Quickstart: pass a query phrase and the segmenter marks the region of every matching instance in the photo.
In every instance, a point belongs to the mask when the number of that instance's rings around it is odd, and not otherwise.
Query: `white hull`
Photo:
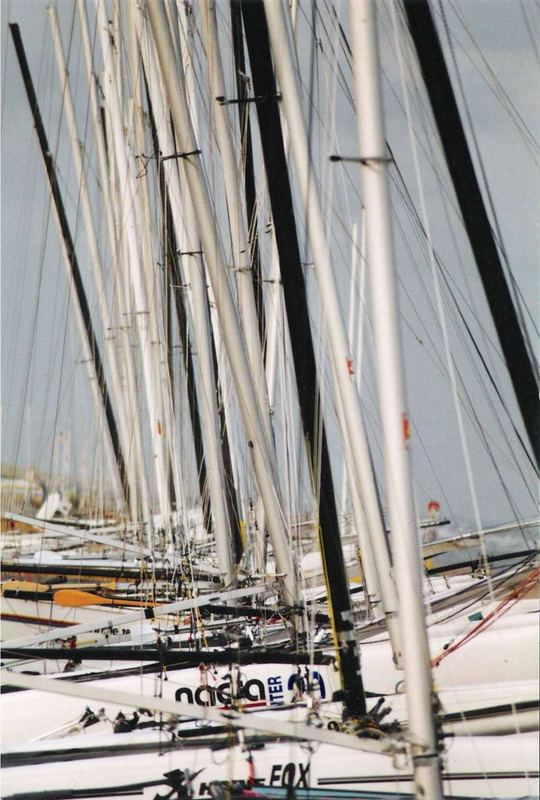
[[[247,786],[250,775],[249,754],[238,747],[214,751],[207,748],[175,749],[164,742],[157,752],[108,757],[104,755],[109,747],[118,746],[121,737],[125,746],[137,744],[137,735],[100,739],[98,763],[93,757],[76,758],[60,765],[63,755],[50,753],[51,763],[3,767],[3,798],[17,795],[20,799],[31,792],[67,789],[89,789],[138,785],[140,793],[135,796],[152,800],[160,789],[155,785],[144,788],[144,784],[157,780],[172,770],[187,770],[196,775],[192,782],[195,798],[208,798],[210,781],[244,781]],[[257,785],[286,786],[290,780],[296,788],[345,789],[351,792],[413,792],[412,766],[408,758],[394,759],[385,755],[352,751],[323,744],[311,748],[301,743],[270,744],[252,752],[254,776]],[[445,793],[453,797],[477,797],[518,798],[536,794],[538,786],[538,737],[534,733],[510,737],[475,738],[474,743],[467,737],[448,740],[443,760]],[[101,797],[115,798],[121,795],[112,789]],[[164,793],[165,781],[160,793]]]
[[[444,728],[447,733],[502,734],[538,730],[538,680],[446,687],[438,693],[442,714],[454,716]],[[112,721],[120,710],[128,711],[118,705],[104,703],[105,713],[111,723],[83,728],[78,724],[87,702],[81,698],[61,697],[50,703],[50,696],[43,692],[32,690],[4,694],[0,703],[2,714],[2,742],[9,745],[47,738],[82,735],[86,737],[112,731]],[[92,680],[91,687],[131,692],[139,696],[142,708],[146,700],[158,696],[199,706],[208,705],[222,709],[230,700],[230,678],[227,666],[212,669],[204,679],[198,668],[169,671],[165,681],[158,674],[120,676]],[[310,712],[311,703],[305,694],[293,706],[295,694],[293,684],[297,672],[294,666],[270,664],[242,666],[240,678],[244,686],[243,708],[258,714],[271,709],[274,717],[304,721]],[[316,687],[314,695],[319,703],[319,723],[331,729],[341,722],[341,706],[330,701],[334,691],[339,688],[338,676],[332,666],[311,667],[310,676]],[[384,705],[392,709],[385,721],[407,722],[406,696],[400,693],[386,696]],[[477,716],[466,720],[460,715],[469,711],[475,711]],[[367,702],[370,708],[375,704],[377,696]],[[124,666],[137,666],[129,662]]]

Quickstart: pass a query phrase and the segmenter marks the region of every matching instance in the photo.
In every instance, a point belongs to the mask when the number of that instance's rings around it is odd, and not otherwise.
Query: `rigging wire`
[[[504,493],[507,499],[515,520],[519,521],[520,517],[516,506],[512,498],[492,449],[489,444],[485,429],[481,424],[471,397],[461,377],[459,374],[462,391],[466,396],[471,414],[476,423],[477,432],[484,444],[485,450],[500,481]],[[520,471],[522,477],[527,491],[534,505],[535,499],[532,490],[528,485],[522,472]],[[504,430],[502,430],[503,435],[504,437]]]
[[[485,430],[481,430],[481,434],[486,444],[486,449],[493,463],[495,469],[499,476],[504,489],[514,513],[517,513],[503,480],[492,453],[488,448],[486,434]],[[507,438],[504,428],[500,422],[492,402],[492,399],[489,393],[485,392],[486,396],[486,401],[490,404],[503,433],[503,438],[505,438],[509,447],[511,453],[512,448]],[[464,322],[466,322],[461,309],[454,299],[454,304],[459,314]],[[516,458],[516,463],[528,490],[530,491],[520,466]],[[442,271],[443,278],[446,282],[446,271]],[[476,343],[470,333],[475,348],[478,350]],[[494,381],[488,369],[487,370],[491,380]],[[477,371],[476,365],[472,362],[474,370]],[[441,267],[440,260],[437,259],[439,267]],[[471,409],[474,414],[474,409],[471,402]],[[450,292],[450,288],[447,283],[447,288]],[[516,434],[519,439],[519,434],[516,430]],[[465,392],[465,387],[463,384],[463,389]]]
[[[3,30],[2,45],[3,54],[2,65],[2,90],[0,122],[0,126],[2,131],[4,130],[4,123],[6,119],[5,111],[5,107],[7,96],[7,92],[6,88],[7,84],[7,71],[9,47],[9,27],[6,25]],[[7,0],[6,7],[6,18],[11,19],[12,0]]]
[[[83,135],[82,143],[80,141],[82,171],[84,175],[88,176],[89,172],[88,167],[92,165],[92,161],[89,157],[90,117],[91,113],[90,92],[89,87],[84,93],[84,85],[82,92],[86,99],[84,114]],[[79,97],[81,94],[79,83],[83,79],[80,74],[82,65],[81,64],[82,54],[80,51],[77,63],[77,72],[75,81],[73,83],[75,97]],[[96,432],[96,440],[101,441],[103,437],[107,435],[103,424],[98,415],[96,422],[97,426],[103,429]],[[74,33],[75,19],[75,6],[73,7],[72,31],[70,40],[68,53],[71,52]],[[102,497],[101,505],[96,511],[98,515],[103,515],[105,508],[105,497]],[[77,209],[81,201],[82,188],[80,186],[77,201]],[[93,319],[97,319],[97,312],[98,306],[97,301],[95,301]],[[68,71],[65,78],[66,83],[65,87],[68,91],[67,84],[72,71]],[[118,495],[116,501],[117,508],[121,508],[122,502]],[[97,454],[94,450],[94,458],[97,458]],[[74,240],[76,243],[77,235],[77,230]],[[99,287],[95,286],[96,290],[100,291]],[[77,210],[77,219],[80,212]],[[129,453],[126,453],[126,457],[129,458]],[[106,330],[103,335],[107,336]],[[112,311],[109,306],[109,313]],[[93,173],[95,177],[95,169]],[[98,327],[96,324],[96,332]]]
[[[34,308],[32,316],[32,326],[28,365],[23,385],[22,401],[20,406],[21,412],[21,418],[17,428],[17,436],[15,448],[15,464],[19,462],[23,424],[31,382],[34,378],[32,365],[37,349],[37,339],[39,311],[43,306],[41,288],[45,278],[45,260],[52,206],[52,198],[48,194],[48,200],[44,205],[41,248],[39,257],[38,290],[35,296]],[[42,79],[48,73],[45,65],[46,39],[43,39],[40,57],[40,68],[39,74]],[[51,52],[49,47],[48,54],[48,68],[50,71],[51,61]],[[37,179],[37,163],[33,180]],[[58,296],[59,284],[56,285],[56,293]],[[42,435],[44,429],[42,425],[39,431]],[[49,376],[51,377],[51,369],[49,365]],[[29,167],[27,167],[27,176],[28,178]],[[52,352],[48,356],[52,359]],[[40,538],[43,542],[43,533]],[[28,237],[23,237],[28,242]],[[38,452],[43,452],[42,447]],[[26,257],[23,263],[27,263]]]
[[[482,76],[491,92],[495,94],[501,106],[507,112],[515,126],[520,132],[521,137],[528,148],[536,164],[540,164],[536,156],[540,153],[540,145],[525,122],[512,101],[491,68],[485,56],[480,49],[463,17],[458,10],[454,2],[449,0],[449,4],[460,22],[468,38],[484,67],[489,80],[486,77]],[[464,55],[478,72],[480,72],[478,68],[473,62],[465,47],[460,43],[461,49]],[[459,41],[457,37],[454,33],[454,40]]]
[[[523,18],[525,30],[526,30],[531,46],[532,52],[533,52],[539,68],[540,68],[540,51],[537,44],[537,39],[532,30],[532,24],[529,18],[529,14],[525,0],[520,0],[520,6]]]
[[[522,300],[522,306],[528,318],[531,329],[538,333],[537,323],[523,298],[521,289],[512,276],[511,281],[515,283],[514,288]],[[386,71],[383,72],[387,87],[404,115],[405,116],[402,102],[394,88],[393,82]],[[454,194],[446,184],[442,184],[441,189],[454,209],[458,219],[460,215],[457,204],[457,200]],[[435,166],[431,155],[427,152],[423,143],[419,140],[418,144],[422,149],[423,158],[430,164],[435,174],[439,171]],[[429,129],[430,135],[426,140],[430,142],[437,139],[437,132],[433,120],[430,119],[425,123]],[[386,34],[388,41],[391,42],[391,36],[386,30],[383,17],[383,30]],[[473,64],[474,69],[483,77],[477,65]],[[501,106],[505,105],[496,94],[496,98]],[[531,220],[531,225],[537,225],[535,218]],[[466,58],[469,58],[468,53],[464,50]],[[515,126],[515,119],[511,116],[511,119]]]
[[[432,667],[438,667],[443,659],[460,648],[473,639],[492,625],[505,614],[524,596],[537,585],[538,577],[540,573],[540,568],[537,567],[530,572],[509,594],[500,601],[498,605],[464,636],[456,641],[452,642],[437,656],[432,659]]]
[[[410,99],[405,79],[404,55],[402,50],[401,39],[398,33],[398,22],[394,7],[392,13],[392,20],[394,27],[394,42],[400,70],[401,85],[407,116],[410,143],[413,156],[422,217],[428,238],[429,250],[429,259],[436,299],[439,322],[443,339],[448,371],[451,379],[452,392],[455,411],[459,428],[462,451],[466,470],[468,476],[469,486],[476,524],[478,529],[482,527],[481,522],[479,502],[473,474],[469,448],[467,443],[462,412],[460,406],[453,360],[451,354],[449,335],[443,304],[441,288],[432,243],[431,228],[428,215],[424,187],[421,175],[415,136],[412,125],[412,110],[410,106]],[[482,542],[482,554],[487,575],[491,595],[493,590],[489,573],[489,564],[484,544]]]
[[[461,399],[464,409],[475,428],[480,438],[483,442],[487,453],[493,465],[496,472],[499,476],[503,490],[516,519],[519,518],[514,504],[498,468],[496,459],[488,443],[488,433],[483,426],[474,410],[474,406],[467,392],[465,384],[460,376],[461,392]],[[446,288],[452,298],[457,310],[457,314],[461,315],[461,310],[447,282],[447,275],[443,270],[441,273],[446,284]],[[518,472],[522,477],[525,488],[530,493],[530,488],[527,480],[516,457],[515,462]],[[494,414],[496,414],[489,392],[485,392],[486,401],[493,409]],[[503,425],[499,423],[504,438],[507,442],[506,432]],[[507,463],[507,451],[502,451],[501,456]],[[441,372],[448,377],[444,366],[440,365]],[[462,340],[464,337],[456,323],[456,327]],[[471,361],[475,373],[478,374],[474,361]],[[509,451],[512,452],[512,448],[509,443]],[[499,445],[495,440],[494,444]],[[454,311],[454,321],[456,319]],[[451,512],[453,517],[455,512]],[[451,312],[452,306],[449,307]]]
[[[73,385],[72,380],[65,382],[68,353],[68,335],[70,331],[73,300],[72,291],[68,290],[66,300],[65,314],[59,364],[59,376],[55,408],[53,417],[52,436],[52,444],[50,455],[48,474],[49,474],[49,485],[55,480],[60,480],[59,475],[55,476],[53,470],[55,461],[58,456],[57,452],[58,446],[62,433],[59,429],[61,410],[67,403],[69,387]],[[65,99],[66,83],[63,84],[61,104],[55,149],[56,157],[57,162],[60,145],[63,123],[63,111]],[[79,186],[76,204],[73,241],[76,246],[79,231],[81,208],[81,190]],[[76,7],[73,5],[69,31],[67,63],[69,62],[73,42]],[[70,370],[72,379],[75,373],[75,365]],[[69,277],[68,281],[71,285],[73,279]],[[66,258],[63,252],[60,257]]]
[[[44,274],[45,242],[47,231],[48,208],[45,204],[41,230],[42,241],[38,249],[37,292],[34,296],[33,310],[29,316],[31,321],[30,348],[26,359],[19,357],[19,349],[28,337],[22,337],[23,321],[27,321],[28,317],[18,304],[9,301],[2,314],[2,349],[5,354],[8,350],[12,355],[9,378],[4,377],[2,390],[4,410],[12,408],[16,387],[15,366],[26,360],[22,390],[22,402],[18,402],[16,406],[21,415],[15,425],[17,436],[12,457],[16,468],[19,463],[20,453],[20,438],[24,429],[26,402],[29,392],[28,383],[33,378],[32,367],[37,339],[38,319],[41,295],[40,290]],[[18,289],[18,295],[23,298],[28,296],[27,287],[30,276],[29,257],[32,238],[30,233],[35,212],[35,202],[37,195],[38,166],[37,158],[25,159],[24,170],[20,184],[23,198],[32,198],[32,202],[18,213],[15,227],[15,240],[17,244],[17,262],[22,265],[22,280]],[[23,143],[24,152],[32,151],[34,131],[29,126],[27,135],[28,141]],[[41,67],[38,74],[44,75],[45,42],[43,40],[39,60]],[[6,46],[4,63],[8,64],[8,53],[11,49]],[[7,239],[3,238],[3,248],[4,266],[7,261],[4,245]],[[9,297],[5,283],[2,301]],[[5,84],[8,74],[4,72],[4,89],[3,96],[6,100]],[[8,152],[5,137],[3,156]],[[31,435],[32,420],[29,419],[28,426]],[[5,357],[1,367],[7,369]],[[9,497],[10,509],[13,498]],[[7,179],[4,174],[4,187]],[[7,343],[13,340],[13,346]],[[4,270],[4,281],[7,276]]]
[[[449,376],[436,346],[420,315],[413,297],[406,285],[403,284],[402,288],[411,305],[413,313],[418,317],[419,324],[424,328],[425,339],[429,344],[431,349],[424,349],[426,354],[440,374],[449,380]],[[401,222],[396,215],[397,228],[403,239],[403,243],[409,255],[411,263],[416,266],[416,261]],[[471,409],[463,396],[459,395],[465,412],[480,435],[480,424],[478,418],[471,413]],[[420,339],[405,315],[401,314],[402,322],[417,342],[421,348],[425,348],[424,339]],[[442,488],[441,481],[437,478],[440,493],[445,497],[450,514],[453,518],[457,519],[458,515],[452,507]],[[434,461],[429,455],[425,444],[421,440],[421,446],[430,465],[434,476],[436,476],[436,471]],[[428,297],[426,303],[436,319],[436,313]],[[425,247],[424,238],[419,238],[420,246]],[[415,426],[417,436],[420,436],[420,430]],[[426,236],[422,232],[422,237]],[[445,273],[442,278],[446,278]]]
[[[502,233],[481,150],[464,88],[446,15],[443,5],[439,0],[439,6],[454,70],[456,77],[461,99],[480,172],[494,227],[495,238],[513,291],[515,306],[519,317],[531,364],[535,370],[537,383],[539,379],[539,368],[524,321],[524,315],[522,305],[522,297],[511,269],[503,239]]]
[[[466,328],[473,346],[484,365],[490,383],[495,386],[503,409],[506,413],[509,423],[522,447],[526,457],[536,472],[537,468],[534,463],[514,421],[511,411],[497,387],[495,378],[477,344],[471,329],[467,323],[463,312],[462,303],[466,306],[480,328],[486,340],[492,347],[498,359],[502,361],[500,354],[492,340],[480,321],[477,313],[470,305],[467,299],[455,284],[449,272],[443,263],[438,253],[434,249],[434,257],[447,292]],[[394,166],[398,179],[398,183],[394,178],[394,184],[402,197],[411,215],[413,222],[417,229],[421,246],[426,248],[427,236],[426,231],[406,185],[403,175],[394,160]],[[426,328],[424,328],[427,337],[436,353],[435,346]],[[398,219],[398,227],[405,236],[402,226]],[[409,247],[409,253],[413,264],[415,264],[412,253]],[[431,303],[428,299],[428,304],[436,316]],[[409,296],[413,310],[415,305]],[[449,225],[449,231],[453,230],[448,219]],[[424,324],[419,317],[420,325]],[[404,287],[406,294],[408,290]]]

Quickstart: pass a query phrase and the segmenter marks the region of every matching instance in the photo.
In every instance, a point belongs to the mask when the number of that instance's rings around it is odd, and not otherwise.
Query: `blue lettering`
[[[280,676],[275,676],[267,679],[270,703],[276,704],[283,702],[283,690],[282,681]]]

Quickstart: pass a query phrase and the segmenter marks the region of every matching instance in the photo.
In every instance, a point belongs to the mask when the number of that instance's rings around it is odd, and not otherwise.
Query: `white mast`
[[[274,549],[277,571],[284,575],[286,602],[295,603],[299,600],[294,558],[287,537],[273,464],[271,444],[267,438],[251,376],[245,345],[236,310],[228,282],[215,221],[186,101],[184,87],[175,62],[171,38],[161,0],[150,0],[146,4],[169,102],[181,151],[186,154],[183,161],[203,246],[207,266],[219,314],[224,343],[229,357],[242,412],[243,419],[259,488],[264,503],[268,526]]]
[[[157,258],[152,245],[150,213],[150,201],[147,180],[141,180],[138,187],[141,206],[141,231],[144,275],[146,295],[149,300],[149,321],[151,337],[154,372],[157,378],[156,394],[160,405],[163,432],[164,458],[165,467],[172,476],[175,497],[178,506],[183,509],[185,505],[183,487],[180,472],[180,456],[178,450],[178,439],[173,409],[172,384],[165,343],[164,316],[162,310],[163,303],[161,286],[156,267]],[[139,40],[137,26],[139,15],[135,6],[128,2],[123,8],[127,21],[128,60],[131,77],[131,90],[133,109],[133,117],[134,141],[137,152],[142,152],[144,147],[143,112],[140,96],[141,90],[141,64]]]
[[[268,441],[274,442],[270,409],[270,403],[266,381],[263,358],[253,286],[253,275],[250,254],[251,249],[247,227],[247,213],[239,188],[240,164],[234,153],[229,113],[226,106],[216,100],[212,110],[216,125],[216,137],[221,156],[231,236],[233,263],[241,322],[244,332],[248,356]],[[211,98],[225,97],[225,84],[217,30],[215,0],[202,0],[203,34],[205,39]],[[255,560],[260,569],[264,568],[263,559],[264,540],[262,536],[264,513],[259,500],[256,517],[261,527],[261,540],[256,548]]]
[[[268,435],[272,435],[268,410],[268,399],[266,387],[262,353],[252,281],[252,274],[246,216],[241,199],[238,185],[239,175],[239,164],[235,158],[230,128],[230,121],[226,106],[216,101],[213,113],[216,124],[216,136],[222,162],[233,252],[233,264],[237,286],[241,321],[245,334],[249,360],[265,423],[268,427]],[[212,97],[223,97],[225,93],[222,63],[220,55],[215,14],[215,0],[202,0],[202,10],[203,28],[209,71],[210,90]]]
[[[358,493],[354,490],[350,492],[353,520],[356,528],[360,554],[363,586],[366,605],[369,613],[372,601],[380,596],[380,589],[375,566],[373,559],[371,542],[366,530],[361,529],[361,525],[365,518]],[[355,310],[355,282],[358,269],[357,224],[353,225],[350,294],[348,315],[349,319],[348,332],[348,339],[351,349],[351,357],[357,373],[361,370],[360,354],[354,347],[353,341],[356,315]],[[346,513],[346,501],[348,485],[348,475],[351,469],[345,469],[342,484],[342,514]],[[352,464],[352,456],[348,440],[343,441],[346,458],[346,464]],[[343,414],[341,404],[337,403],[337,411],[339,415]],[[341,428],[345,427],[345,420],[340,420]],[[362,220],[362,232],[364,229],[364,220]],[[362,299],[360,294],[360,308]]]
[[[97,292],[101,320],[105,333],[104,338],[110,371],[111,381],[111,392],[117,414],[118,427],[126,463],[132,519],[137,519],[137,482],[135,478],[133,460],[130,456],[130,446],[125,422],[126,416],[113,337],[110,336],[111,323],[98,246],[82,154],[83,146],[78,136],[76,120],[68,72],[62,45],[55,8],[49,7],[48,12],[59,75],[62,82],[63,100],[70,135],[83,216],[85,224],[91,264]]]
[[[379,77],[380,73],[375,18],[376,9],[373,0],[350,0],[349,7],[354,59],[355,92],[359,125],[359,156],[362,165],[363,191],[367,224],[367,261],[370,272],[379,401],[383,426],[384,452],[390,513],[391,540],[399,598],[410,738],[415,775],[416,797],[443,800],[439,756],[433,716],[433,687],[423,605],[420,560],[407,446],[408,424],[405,407],[398,321],[398,308],[386,166],[389,161],[384,134]]]
[[[224,470],[220,440],[220,428],[217,404],[217,394],[212,357],[210,327],[204,269],[200,258],[197,252],[199,248],[193,209],[189,198],[181,190],[179,171],[181,167],[174,158],[162,162],[170,197],[176,240],[184,254],[181,258],[183,274],[190,303],[190,312],[193,334],[200,371],[200,382],[199,405],[207,466],[207,475],[219,564],[227,584],[234,579],[234,562],[232,550],[232,538],[225,500]],[[157,71],[154,52],[145,30],[139,32],[143,46],[142,51],[152,103],[159,145],[165,156],[174,153],[174,143]]]
[[[276,73],[282,93],[282,106],[287,120],[290,146],[295,163],[299,186],[305,208],[308,233],[331,355],[337,391],[343,412],[341,416],[346,426],[342,436],[348,439],[354,462],[354,473],[351,477],[351,489],[359,494],[367,521],[381,594],[381,600],[386,617],[396,664],[400,661],[401,652],[397,614],[398,605],[395,587],[391,578],[391,568],[358,394],[350,372],[350,351],[330,254],[325,235],[324,220],[311,165],[309,145],[303,111],[303,99],[299,84],[298,67],[293,55],[288,19],[281,0],[265,0],[265,8]]]
[[[103,89],[108,102],[113,130],[114,151],[120,184],[122,188],[122,219],[124,233],[126,237],[129,257],[129,273],[135,302],[134,319],[138,332],[143,366],[143,376],[151,430],[152,452],[152,461],[155,471],[161,512],[167,526],[170,521],[170,498],[163,437],[163,419],[159,399],[159,393],[156,389],[153,361],[149,305],[144,283],[143,268],[137,239],[139,227],[138,207],[134,184],[135,162],[129,163],[126,148],[123,122],[119,105],[114,62],[108,22],[106,17],[104,3],[100,0],[98,7],[98,28],[100,33],[106,77]]]
[[[77,0],[82,45],[89,91],[91,116],[94,129],[94,135],[103,205],[106,218],[110,252],[110,268],[113,278],[115,296],[119,321],[115,327],[116,333],[109,331],[111,338],[118,338],[121,347],[123,374],[125,383],[124,400],[128,418],[124,422],[131,445],[126,457],[133,461],[139,491],[142,518],[148,527],[148,539],[152,537],[152,519],[147,478],[142,449],[140,417],[135,388],[134,368],[125,313],[126,309],[123,299],[124,287],[120,278],[119,261],[121,257],[121,249],[117,241],[109,182],[110,178],[104,140],[104,133],[100,116],[100,112],[86,10],[83,0]],[[137,512],[133,520],[139,519]]]
[[[223,455],[221,447],[220,424],[217,402],[217,392],[212,352],[211,329],[204,266],[199,254],[182,257],[182,271],[191,291],[191,315],[200,371],[200,390],[199,399],[207,468],[207,476],[219,565],[227,585],[234,580],[235,570],[232,545],[232,533],[225,498],[225,489]],[[186,244],[185,251],[192,252],[198,250],[198,237],[192,204],[189,197],[183,197],[182,202],[184,222],[186,234],[177,240]]]

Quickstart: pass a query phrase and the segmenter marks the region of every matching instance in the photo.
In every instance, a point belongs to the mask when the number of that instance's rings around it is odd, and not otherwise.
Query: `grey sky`
[[[46,225],[48,202],[43,168],[7,26],[7,19],[19,22],[51,143],[58,134],[57,96],[48,90],[52,81],[57,82],[47,25],[45,0],[3,1],[2,17],[2,462],[37,463],[44,470],[57,467],[51,452],[55,431],[71,430],[73,452],[71,468],[78,476],[94,467],[96,431],[72,322],[68,320],[66,278],[54,219]],[[527,146],[527,131],[538,143],[540,128],[539,63],[532,41],[540,41],[540,16],[534,0],[465,0],[456,4],[445,0],[444,7],[455,41],[456,56],[512,270],[533,319],[538,323],[539,183],[538,150],[535,161]],[[425,337],[426,330],[440,347],[441,343],[423,288],[429,286],[429,266],[421,256],[405,213],[397,210],[404,234],[396,227],[396,247],[402,285],[402,312],[407,321],[403,334],[410,412],[417,436],[413,444],[417,496],[420,507],[435,496],[458,525],[475,524],[450,389]],[[536,485],[522,455],[516,461],[507,449],[504,414],[498,411],[503,426],[499,426],[466,358],[458,335],[452,328],[451,344],[474,408],[487,429],[495,459],[491,462],[470,422],[466,424],[482,520],[485,524],[535,512]],[[494,336],[468,248],[453,216],[457,249],[445,223],[448,207],[427,167],[425,177],[434,243],[457,286],[474,308],[468,315],[479,339]],[[382,52],[387,79],[385,91],[389,140],[398,164],[419,207],[412,156],[404,117],[391,92],[401,93],[387,2],[381,2]],[[364,396],[377,468],[381,469],[375,408],[371,386],[373,375],[368,357]],[[336,125],[341,151],[355,152],[352,114],[343,102]],[[514,106],[506,109],[486,83],[484,58]],[[515,420],[518,416],[506,375],[492,352],[491,357],[501,389]],[[63,0],[57,4],[67,42],[73,3]],[[72,167],[65,159],[63,178],[73,193],[66,198],[72,206],[76,203]],[[340,179],[335,178],[335,203],[344,207]],[[78,56],[72,53],[72,80],[80,81]],[[352,169],[347,173],[358,187],[359,179]],[[466,31],[455,14],[456,8],[468,26]],[[514,118],[517,110],[523,122],[521,131]],[[308,17],[312,4],[301,4]],[[347,292],[345,270],[341,288]],[[438,160],[438,147],[434,145],[433,156]]]

